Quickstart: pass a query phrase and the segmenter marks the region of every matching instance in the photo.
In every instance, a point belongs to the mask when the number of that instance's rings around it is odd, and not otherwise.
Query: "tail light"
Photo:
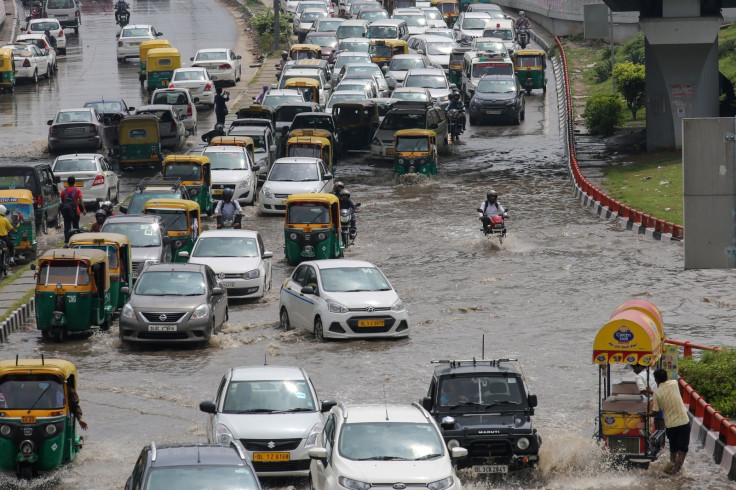
[[[170,130],[172,133],[176,132],[176,126],[175,122],[172,121],[170,126]]]
[[[60,29],[58,36],[59,38],[64,37],[64,33],[63,29]]]
[[[211,91],[212,89],[212,84],[211,82],[207,82],[207,84],[205,86],[204,91]]]
[[[56,135],[58,132],[57,127],[52,125],[49,129],[49,134],[52,135]]]
[[[151,154],[154,155],[158,154],[158,150],[157,146],[153,145],[151,147]]]
[[[35,205],[40,208],[43,206],[43,199],[41,194],[40,194],[34,198],[33,201],[34,205]]]
[[[226,63],[219,66],[220,71],[221,70],[226,69],[230,69],[232,68],[230,64]]]
[[[119,46],[117,47],[122,47],[123,45],[123,41],[119,40],[121,41],[118,41],[117,45]]]
[[[31,34],[32,33],[30,29],[28,29],[27,32],[27,34]]]
[[[175,88],[175,87],[173,83],[171,83],[168,88]]]
[[[187,117],[192,117],[193,115],[193,110],[192,105],[190,102],[187,107]]]
[[[89,132],[92,134],[96,134],[98,131],[98,129],[96,125],[92,124],[90,125],[89,126]]]
[[[92,184],[92,188],[93,187],[101,185],[104,185],[105,181],[105,178],[103,174],[98,174]]]
[[[22,66],[26,68],[31,66],[31,64],[28,58],[27,57],[24,61]]]
[[[79,12],[77,11],[75,11],[75,18],[78,18],[79,16]]]

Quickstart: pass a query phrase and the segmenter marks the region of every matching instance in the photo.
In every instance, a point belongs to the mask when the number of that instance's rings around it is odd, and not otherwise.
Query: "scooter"
[[[457,141],[464,130],[465,115],[465,111],[460,111],[456,109],[452,109],[446,112],[447,120],[448,118],[449,128],[448,133],[450,134],[452,141]]]
[[[226,213],[216,217],[217,229],[241,229],[242,214],[234,213]]]
[[[521,26],[517,31],[517,38],[520,46],[524,50],[530,42],[531,37],[529,28],[525,26]]]
[[[349,209],[340,209],[340,219],[342,240],[344,249],[346,249],[353,244],[357,235],[357,229],[352,226],[353,220],[356,219],[356,215]],[[356,203],[356,207],[360,207],[360,203]]]
[[[482,217],[483,226],[482,230],[485,236],[496,235],[499,240],[499,244],[503,244],[503,240],[506,236],[505,218],[508,218],[507,213],[489,217],[485,216]],[[482,213],[484,212],[481,208],[477,208],[478,212]],[[508,211],[507,207],[506,211]]]

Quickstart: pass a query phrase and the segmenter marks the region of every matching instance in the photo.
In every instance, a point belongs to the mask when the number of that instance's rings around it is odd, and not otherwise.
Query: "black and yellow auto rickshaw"
[[[199,235],[201,222],[199,205],[195,201],[180,199],[169,199],[164,198],[148,200],[144,205],[143,214],[154,214],[162,216],[168,235],[171,239],[172,255],[173,262],[187,262],[188,256],[184,257],[180,256],[180,252],[190,253]]]
[[[370,148],[370,143],[380,123],[380,118],[377,104],[369,100],[356,100],[348,102],[339,102],[333,105],[332,111],[336,126],[339,131],[342,140],[343,150],[362,150]]]
[[[162,173],[164,178],[180,178],[183,184],[189,192],[190,198],[198,204],[200,209],[205,211],[209,217],[213,211],[213,203],[211,195],[211,182],[210,159],[206,156],[187,154],[189,155],[170,155],[165,158]]]
[[[255,105],[250,105],[239,108],[236,113],[236,119],[245,119],[249,118],[264,119],[270,120],[274,124],[274,117],[275,109],[269,106]]]
[[[77,369],[71,362],[59,359],[21,359],[0,361],[0,469],[16,472],[20,478],[30,479],[42,471],[49,471],[73,460],[83,445],[83,439],[77,432],[78,397],[77,393]]]
[[[285,236],[285,243],[284,248],[286,259],[290,265],[295,265],[304,260],[312,260],[336,258],[342,256],[342,249],[340,229],[340,216],[339,201],[337,197],[331,194],[320,193],[310,194],[292,194],[287,198],[284,230]]]
[[[319,103],[319,81],[311,78],[301,77],[293,77],[286,80],[284,88],[297,90],[301,92],[306,102],[310,102]]]
[[[45,252],[40,258],[36,275],[35,299],[37,328],[41,331],[44,338],[51,338],[60,343],[67,334],[91,332],[93,325],[97,325],[103,330],[107,330],[110,325],[114,307],[111,302],[109,278],[108,257],[106,252],[99,250],[57,249]]]
[[[170,47],[158,47],[148,51],[147,56],[146,76],[147,78],[147,91],[150,93],[159,88],[167,88],[172,78],[175,69],[181,68],[181,57],[180,53],[176,48]]]
[[[437,174],[437,137],[435,132],[431,130],[413,129],[397,131],[394,136],[394,146],[395,150],[394,159],[394,175],[400,176],[406,174],[421,174],[428,176]]]
[[[517,78],[522,88],[525,89],[527,94],[531,94],[532,89],[542,89],[546,94],[546,53],[541,50],[518,50],[513,54],[514,62],[514,66]]]
[[[130,115],[121,120],[118,127],[118,135],[119,141],[117,153],[121,167],[144,164],[160,164],[162,159],[160,135],[158,118],[152,114]]]
[[[329,139],[321,136],[313,135],[304,135],[302,136],[292,136],[287,140],[286,149],[286,157],[311,157],[321,159],[326,165],[328,169],[332,169],[333,163],[332,147]],[[314,130],[302,130],[299,132],[309,132]]]
[[[27,189],[16,189],[14,190],[0,190],[0,204],[4,206],[8,212],[8,218],[16,231],[16,233],[10,235],[14,245],[16,255],[22,255],[25,260],[32,260],[36,258],[37,248],[35,214],[33,204],[33,196],[31,191]]]
[[[449,75],[448,79],[451,84],[455,84],[457,87],[461,87],[462,81],[463,62],[465,53],[471,50],[471,47],[457,47],[452,49],[450,55],[448,69]]]
[[[139,48],[139,80],[142,88],[147,75],[147,56],[150,49],[171,47],[170,43],[167,39],[158,39],[154,39],[141,42]]]
[[[438,9],[442,15],[443,19],[449,28],[452,28],[457,21],[460,13],[460,8],[458,0],[431,0],[431,5]]]
[[[377,39],[369,41],[369,52],[372,61],[382,67],[384,66],[388,66],[395,55],[402,54],[407,54],[409,51],[407,42],[403,40],[389,39]]]
[[[0,92],[14,92],[14,88],[16,81],[15,73],[16,73],[15,65],[12,48],[2,48],[0,51]]]
[[[290,55],[291,59],[296,61],[297,60],[305,59],[309,58],[308,52],[312,52],[312,59],[321,59],[321,46],[313,44],[295,44],[291,46]]]
[[[108,258],[110,285],[110,302],[115,310],[121,309],[128,301],[130,296],[119,293],[122,288],[132,286],[132,271],[131,246],[129,238],[125,235],[117,233],[81,233],[70,236],[68,247],[74,249],[93,249],[106,251]]]

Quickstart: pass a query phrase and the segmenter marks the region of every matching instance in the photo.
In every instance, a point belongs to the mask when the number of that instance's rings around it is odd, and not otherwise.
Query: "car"
[[[483,32],[487,27],[491,26],[494,19],[486,12],[462,12],[452,29],[456,32],[456,39],[459,45],[469,46],[474,38],[483,36]]]
[[[455,33],[452,29],[445,27],[437,27],[435,28],[429,28],[425,31],[424,35],[430,36],[439,36],[447,38],[455,42]]]
[[[190,57],[191,67],[202,67],[206,69],[212,80],[217,84],[224,82],[229,82],[233,87],[240,80],[242,75],[241,56],[234,53],[231,49],[223,48],[199,49],[194,57]]]
[[[379,118],[379,122],[382,121],[386,114],[392,109],[394,105],[398,100],[394,98],[377,98],[372,100],[376,105],[378,109]]]
[[[270,127],[266,126],[235,126],[228,131],[228,135],[237,136],[247,136],[254,140],[254,162],[258,169],[254,170],[258,176],[266,175],[272,164],[276,158],[276,145],[274,133]]]
[[[17,43],[3,46],[2,48],[12,50],[14,63],[16,69],[15,76],[18,81],[25,79],[37,85],[40,75],[48,79],[53,71],[53,67],[51,57],[44,51],[38,48],[35,44]]]
[[[346,19],[339,18],[327,17],[316,19],[312,25],[311,32],[330,32],[335,33],[340,24]]]
[[[21,34],[16,37],[16,42],[19,43],[34,44],[49,57],[49,62],[51,70],[51,76],[55,73],[58,67],[56,49],[54,49],[48,36],[42,33],[36,33],[32,34]]]
[[[130,300],[124,306],[119,317],[119,337],[124,342],[154,343],[158,342],[207,343],[213,334],[217,333],[228,318],[228,304],[226,288],[222,287],[212,269],[208,265],[188,263],[162,263],[144,266],[134,285],[130,290]]]
[[[326,9],[322,8],[307,8],[297,15],[295,15],[293,22],[293,30],[300,43],[304,41],[307,34],[311,29],[313,23],[316,19],[326,17],[328,16]]]
[[[204,230],[198,238],[191,253],[181,252],[188,255],[188,263],[204,264],[210,267],[218,277],[221,282],[221,286],[227,289],[229,299],[234,298],[262,298],[271,288],[272,283],[271,260],[273,253],[266,250],[260,234],[256,231],[232,229]]]
[[[372,23],[379,20],[386,20],[390,17],[388,13],[385,9],[381,8],[363,8],[357,13],[356,19],[363,20],[367,20]]]
[[[294,103],[301,103],[305,102],[304,96],[300,91],[293,89],[270,89],[264,97],[262,102],[262,106],[268,106],[275,108],[281,104]]]
[[[537,395],[530,395],[521,371],[515,359],[432,360],[435,367],[426,397],[420,402],[442,428],[442,435],[448,447],[457,446],[467,448],[469,456],[457,461],[458,468],[472,468],[473,474],[480,475],[498,473],[505,474],[511,470],[525,468],[537,468],[539,461],[538,454],[542,441],[531,421],[537,402]]]
[[[445,21],[442,16],[442,13],[435,7],[423,7],[419,10],[421,10],[427,20],[429,28],[443,28],[447,26]]]
[[[275,133],[277,141],[277,154],[281,156],[285,142],[285,138],[294,119],[298,114],[308,112],[319,112],[322,110],[319,104],[312,102],[304,102],[300,103],[292,103],[282,104],[276,107],[274,115]]]
[[[416,68],[428,68],[433,66],[425,55],[413,53],[415,54],[409,54],[395,55],[392,59],[385,71],[385,78],[388,86],[392,90],[402,85],[408,70]]]
[[[472,3],[467,6],[467,12],[480,12],[499,13],[503,14],[502,7],[499,5],[491,3]],[[504,15],[505,19],[509,17]]]
[[[299,65],[295,65],[283,72],[279,80],[278,89],[286,89],[286,84],[289,79],[294,78],[309,78],[318,82],[318,101],[320,105],[324,105],[328,98],[330,87],[325,76],[324,71],[320,68],[308,68]]]
[[[62,26],[58,19],[52,18],[42,18],[38,19],[33,19],[29,20],[26,29],[26,34],[44,34],[47,29],[56,41],[56,49],[61,54],[66,54],[66,37]]]
[[[140,106],[135,112],[137,114],[154,114],[158,119],[160,138],[162,147],[166,147],[175,150],[182,148],[184,146],[187,136],[187,131],[182,119],[178,112],[173,105],[157,104]]]
[[[470,46],[472,50],[487,54],[509,58],[509,53],[502,39],[494,37],[478,37],[473,39]]]
[[[285,157],[275,161],[268,174],[259,194],[259,213],[264,214],[285,214],[286,207],[285,202],[289,195],[299,193],[312,193],[329,192],[333,185],[333,175],[326,170],[324,162],[320,159],[308,157]]]
[[[368,100],[377,96],[374,81],[362,78],[350,78],[352,79],[343,80],[334,90],[335,93],[346,91],[354,92],[355,91],[364,91]]]
[[[333,93],[325,106],[325,110],[327,113],[331,113],[332,108],[336,103],[343,102],[347,102],[357,100],[368,100],[368,93],[364,90],[352,90],[350,91],[341,91]]]
[[[175,178],[163,179],[149,178],[145,178],[140,181],[133,194],[130,201],[126,204],[119,207],[120,212],[129,216],[142,214],[143,208],[145,204],[148,200],[162,198],[185,199],[191,199],[186,186],[181,183],[181,179]]]
[[[353,53],[360,53],[358,52],[368,53],[369,51],[370,39],[366,38],[344,38],[339,40],[337,49],[339,53],[345,51]]]
[[[427,68],[423,69],[412,69],[408,71],[403,83],[402,87],[408,87],[427,88],[429,91],[434,103],[438,105],[443,105],[449,102],[449,96],[452,91],[444,70],[440,68]]]
[[[257,188],[257,177],[256,173],[259,169],[255,168],[250,154],[246,148],[238,146],[206,146],[201,154],[210,159],[211,185],[213,200],[219,200],[224,189],[229,188],[233,190],[232,198],[242,204],[255,204]]]
[[[132,474],[126,481],[125,490],[155,490],[163,487],[174,488],[236,488],[242,490],[262,490],[261,486],[252,463],[247,456],[245,449],[239,441],[231,441],[228,445],[214,444],[179,444],[157,445],[153,442],[143,448],[135,464]]]
[[[279,305],[280,325],[282,329],[299,328],[313,332],[316,340],[356,338],[397,338],[409,336],[409,317],[403,302],[379,268],[370,262],[344,259],[329,259],[325,260],[302,262],[282,284]]]
[[[160,215],[120,215],[109,216],[103,224],[101,232],[120,233],[129,237],[131,245],[132,279],[135,281],[145,265],[171,262],[172,254],[170,242],[164,222]]]
[[[377,404],[351,405],[341,403],[330,408],[324,428],[317,439],[317,445],[308,451],[311,461],[310,488],[315,490],[427,488],[433,490],[459,490],[463,487],[452,464],[467,454],[467,449],[460,447],[447,448],[436,422],[420,405]]]
[[[510,19],[495,19],[483,31],[482,37],[495,37],[501,39],[505,45],[510,56],[511,55],[520,48],[516,38],[516,28],[513,21]]]
[[[406,21],[407,25],[408,25],[409,35],[418,35],[423,34],[425,30],[429,27],[426,17],[420,9],[416,8],[399,8],[393,10],[392,18]]]
[[[102,201],[112,201],[117,202],[119,198],[119,181],[118,176],[112,169],[112,165],[106,156],[96,153],[79,153],[58,156],[54,161],[51,168],[55,175],[66,185],[66,181],[69,176],[74,176],[76,180],[75,184],[82,192],[82,196],[85,203],[90,202],[98,203]]]
[[[408,41],[409,48],[418,53],[426,55],[429,60],[433,65],[441,67],[446,73],[449,69],[449,60],[452,49],[459,46],[454,41],[442,36],[434,36],[425,34],[421,36],[414,36]]]
[[[150,104],[157,104],[172,105],[176,110],[181,118],[184,125],[189,134],[193,135],[197,135],[197,123],[198,119],[196,105],[200,98],[193,97],[188,89],[182,88],[166,88],[164,89],[155,89],[151,96]]]
[[[10,159],[11,163],[0,164],[0,190],[10,190],[18,188],[30,190],[32,194],[36,226],[38,230],[47,233],[49,224],[53,223],[59,228],[61,217],[60,208],[61,202],[59,190],[57,186],[60,180],[53,172],[48,162],[42,161],[32,161],[25,163],[18,163],[16,159]]]
[[[259,477],[304,476],[309,475],[310,459],[306,451],[312,448],[323,426],[324,413],[331,409],[337,403],[327,400],[320,403],[311,380],[305,370],[299,367],[290,366],[264,365],[235,367],[228,370],[221,380],[214,400],[200,402],[200,410],[208,414],[207,427],[207,436],[210,442],[225,444],[232,440],[240,440],[243,444]]]
[[[334,56],[335,62],[333,69],[333,73],[339,73],[343,66],[350,63],[372,63],[372,59],[369,53],[365,52],[341,52],[343,53],[338,53]]]
[[[483,119],[499,119],[506,120],[518,125],[525,119],[525,103],[524,92],[515,76],[507,75],[485,75],[479,82],[468,108],[469,124],[477,124]]]
[[[341,154],[341,140],[339,132],[332,114],[328,112],[315,112],[309,113],[303,112],[295,116],[289,130],[300,129],[320,129],[325,130],[331,133],[334,147],[333,153],[337,154]]]
[[[403,103],[396,103],[381,122],[371,142],[371,157],[377,159],[393,159],[394,153],[394,135],[396,131],[403,129],[429,129],[435,131],[437,138],[438,149],[446,148],[447,142],[448,123],[443,110],[424,103],[416,103],[408,106]]]
[[[357,19],[359,13],[364,9],[377,9],[381,8],[381,4],[377,2],[370,0],[359,0],[351,3],[348,9],[348,17],[351,19]]]
[[[170,83],[169,88],[183,88],[188,90],[194,97],[200,99],[196,103],[210,106],[210,108],[214,108],[214,99],[215,91],[214,82],[210,77],[206,68],[198,67],[191,67],[189,68],[179,68],[174,70]]]
[[[65,150],[71,150],[75,151],[84,150],[96,151],[103,147],[102,134],[105,126],[102,116],[95,108],[87,107],[63,109],[57,111],[53,119],[46,121],[49,127],[48,140],[48,146],[49,152],[53,153]]]
[[[80,3],[79,0],[45,0],[43,7],[43,17],[48,18],[54,18],[58,20],[63,28],[73,28],[76,35],[82,23]]]
[[[341,23],[336,30],[336,35],[339,40],[347,38],[357,38],[366,37],[367,29],[370,23],[368,20],[360,19],[348,19]]]
[[[281,3],[282,7],[285,13],[293,15],[295,13],[297,5],[299,4],[301,0],[287,0]]]
[[[306,36],[304,40],[305,44],[319,45],[321,47],[322,59],[331,61],[337,48],[337,37],[332,33],[310,31]]]
[[[116,55],[118,63],[124,62],[127,58],[135,58],[139,57],[139,46],[143,41],[156,39],[164,34],[157,31],[152,25],[140,24],[134,25],[128,25],[122,28],[120,32],[116,37],[118,38],[116,51]]]
[[[367,30],[366,37],[373,40],[378,39],[393,39],[406,41],[409,37],[409,30],[406,21],[399,19],[392,19],[387,19],[372,21]]]
[[[392,94],[392,98],[400,102],[402,101],[410,103],[423,103],[428,105],[432,105],[432,98],[428,89],[420,87],[397,87]]]
[[[116,98],[108,98],[104,97],[102,98],[89,100],[84,103],[83,107],[90,107],[96,109],[104,119],[108,119],[112,123],[116,123],[123,119],[127,116],[135,113],[135,107],[128,106],[126,102],[122,99]]]
[[[358,75],[372,76],[376,80],[380,97],[387,97],[390,91],[382,70],[376,63],[352,63],[351,64],[345,65],[343,67],[338,75],[340,81],[345,77],[349,78]]]

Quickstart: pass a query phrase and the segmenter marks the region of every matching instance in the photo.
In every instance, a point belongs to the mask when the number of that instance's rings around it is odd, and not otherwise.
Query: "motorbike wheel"
[[[532,91],[532,89],[530,88],[526,88],[526,93],[527,95],[531,95]]]
[[[110,327],[112,322],[112,318],[109,318],[107,316],[99,326],[101,331],[108,331]]]

